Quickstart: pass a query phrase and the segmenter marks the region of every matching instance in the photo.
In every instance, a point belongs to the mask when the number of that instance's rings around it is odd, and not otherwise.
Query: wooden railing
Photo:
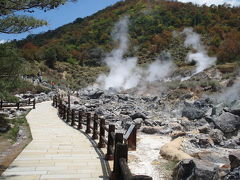
[[[34,110],[35,108],[36,102],[34,98],[32,101],[29,97],[29,99],[25,101],[15,102],[9,102],[3,101],[1,98],[0,103],[0,109],[1,109],[5,107],[16,107],[18,109],[21,107],[32,106]]]
[[[86,126],[85,133],[90,135],[92,133],[91,137],[94,141],[98,139],[98,148],[107,148],[107,152],[105,156],[105,160],[114,160],[113,171],[110,177],[111,180],[152,180],[152,178],[148,176],[140,175],[133,175],[129,169],[127,164],[128,154],[128,150],[136,150],[136,128],[133,128],[129,134],[125,136],[121,133],[115,133],[115,125],[110,124],[108,125],[106,124],[105,119],[101,118],[95,113],[87,112],[70,108],[70,97],[68,94],[68,101],[63,103],[63,99],[59,96],[53,96],[53,106],[58,108],[58,113],[61,119],[78,129],[83,129],[83,126]]]

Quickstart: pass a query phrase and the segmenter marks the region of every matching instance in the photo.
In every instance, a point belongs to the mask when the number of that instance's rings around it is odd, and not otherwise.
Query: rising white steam
[[[97,80],[97,84],[99,84],[101,88],[106,89],[110,89],[108,88],[113,87],[117,89],[128,89],[136,86],[138,83],[140,79],[140,70],[136,67],[137,65],[137,58],[133,57],[134,58],[125,58],[123,57],[126,52],[127,52],[128,48],[129,41],[128,34],[128,29],[129,17],[125,16],[116,24],[112,33],[112,38],[113,36],[114,41],[119,43],[119,47],[115,49],[109,54],[107,56],[104,60],[108,67],[109,67],[110,71],[108,75],[103,74],[99,76]]]
[[[236,81],[238,82],[235,82],[233,86],[229,87],[220,94],[217,95],[217,97],[215,97],[218,101],[220,103],[224,102],[228,104],[232,103],[235,100],[239,100],[240,98],[240,80]]]
[[[215,57],[209,57],[207,51],[205,47],[201,41],[201,36],[198,34],[194,32],[192,28],[185,28],[182,33],[186,35],[186,38],[184,43],[185,47],[192,47],[195,52],[189,52],[186,58],[187,61],[190,62],[195,61],[197,66],[195,71],[194,74],[201,72],[206,69],[212,66],[213,65],[215,65],[217,58]]]
[[[172,75],[171,74],[175,68],[175,64],[172,62],[170,53],[165,53],[164,51],[164,57],[163,55],[159,57],[156,61],[149,65],[148,69],[147,70],[147,75],[146,80],[149,82],[153,82],[159,80],[164,80],[164,78],[170,75]]]
[[[137,66],[138,59],[135,57],[128,58],[124,58],[124,55],[127,53],[129,41],[128,32],[129,17],[124,17],[116,24],[112,33],[112,39],[119,44],[118,47],[108,54],[104,61],[108,67],[109,67],[110,71],[108,75],[102,73],[98,78],[94,86],[99,88],[104,89],[114,88],[118,90],[124,90],[132,88],[137,86],[141,82],[152,82],[157,80],[161,80],[165,77],[168,76],[171,71],[173,64],[169,58],[167,62],[166,59],[162,58],[157,59],[156,61],[149,65],[147,69],[141,68]]]

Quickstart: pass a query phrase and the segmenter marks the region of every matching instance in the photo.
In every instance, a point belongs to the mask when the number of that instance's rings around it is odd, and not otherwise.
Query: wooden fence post
[[[35,97],[33,100],[33,109],[35,109],[36,103]]]
[[[59,117],[62,118],[63,112],[62,104],[60,104],[58,110]]]
[[[20,107],[20,103],[18,101],[16,104],[17,108],[18,111]]]
[[[75,111],[76,110],[72,109],[72,120],[71,118],[72,122],[71,120],[71,126],[74,126],[75,122]]]
[[[90,132],[91,134],[90,124],[91,126],[91,113],[87,113],[87,125],[85,133],[89,134]]]
[[[67,106],[63,105],[63,120],[67,119],[66,118],[66,107]]]
[[[78,129],[82,129],[82,120],[83,112],[81,111],[79,111],[78,116]]]
[[[55,101],[54,103],[55,99],[55,96],[53,96],[52,102],[52,106],[55,107],[54,105]]]
[[[69,110],[71,106],[70,103],[71,103],[70,98],[70,93],[68,93],[68,106]]]
[[[114,159],[113,155],[114,151],[113,153],[114,140],[113,133],[115,133],[115,125],[109,125],[108,140],[107,148],[107,152],[106,157],[105,155],[106,160],[112,160]]]
[[[66,122],[69,122],[70,109],[68,107],[67,109],[67,113]]]
[[[121,133],[116,133],[115,136],[115,141],[114,148],[115,146],[114,153],[114,158],[115,156],[116,151],[115,153],[116,150],[116,147],[117,143],[121,143],[122,145],[123,141],[123,134]],[[117,165],[116,163],[118,162],[114,160],[113,165],[113,172],[111,174],[110,179],[116,179],[114,178],[115,176],[114,168],[115,170]]]
[[[105,123],[105,119],[102,119],[101,117],[100,122],[100,134],[99,139],[98,148],[104,148],[105,146],[105,144],[103,140],[102,141],[102,137],[105,137],[105,128],[104,130]]]
[[[98,127],[98,121],[97,123],[98,119],[98,115],[96,114],[94,114],[94,119],[93,130],[93,134],[92,139],[95,139],[93,140],[98,139],[98,133],[97,135]]]
[[[3,107],[3,100],[1,98],[0,105],[0,109],[4,108]]]
[[[132,132],[127,141],[128,142],[128,146],[129,150],[134,151],[136,151],[136,142],[137,130],[136,126],[135,126]]]
[[[128,156],[128,146],[127,144],[117,143],[115,148],[114,159],[114,167],[113,171],[111,175],[111,179],[121,179],[119,180],[123,179],[121,178],[121,174],[120,159],[122,158],[126,159],[127,162]]]
[[[56,95],[55,102],[55,107],[57,107],[58,103],[58,99]]]

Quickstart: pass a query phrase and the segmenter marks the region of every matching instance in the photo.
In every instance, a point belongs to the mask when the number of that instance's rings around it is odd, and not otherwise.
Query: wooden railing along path
[[[92,139],[95,140],[99,139],[98,142],[98,148],[107,148],[107,152],[105,156],[105,160],[113,160],[113,170],[110,176],[110,180],[152,180],[152,177],[147,176],[143,175],[133,175],[130,170],[127,163],[128,157],[128,150],[136,150],[136,128],[131,127],[130,131],[123,135],[123,133],[119,133],[115,132],[115,125],[110,124],[106,125],[105,119],[98,117],[98,115],[94,113],[88,112],[84,112],[80,110],[70,108],[70,95],[68,95],[68,101],[63,104],[63,99],[59,95],[53,97],[53,106],[58,108],[58,113],[61,118],[72,126],[76,126],[79,130],[83,128],[84,124],[86,127],[85,134],[92,134]]]
[[[29,97],[29,99],[25,101],[13,102],[9,102],[3,101],[1,98],[0,103],[0,109],[4,108],[5,107],[16,107],[18,109],[21,107],[32,106],[33,109],[35,109],[36,102],[34,98],[32,101]]]

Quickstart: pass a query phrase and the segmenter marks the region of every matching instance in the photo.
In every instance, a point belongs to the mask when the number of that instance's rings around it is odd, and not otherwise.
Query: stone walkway
[[[4,172],[0,178],[0,180],[6,179],[7,180],[41,180],[54,179],[59,180],[63,179],[67,180],[78,179],[85,180],[108,179],[108,170],[109,168],[107,162],[102,158],[101,153],[95,148],[95,144],[83,133],[69,126],[57,116],[57,110],[51,106],[51,102],[44,102],[36,105],[36,109],[31,111],[27,116],[28,123],[29,123],[33,139],[32,141],[13,162],[8,169]]]

